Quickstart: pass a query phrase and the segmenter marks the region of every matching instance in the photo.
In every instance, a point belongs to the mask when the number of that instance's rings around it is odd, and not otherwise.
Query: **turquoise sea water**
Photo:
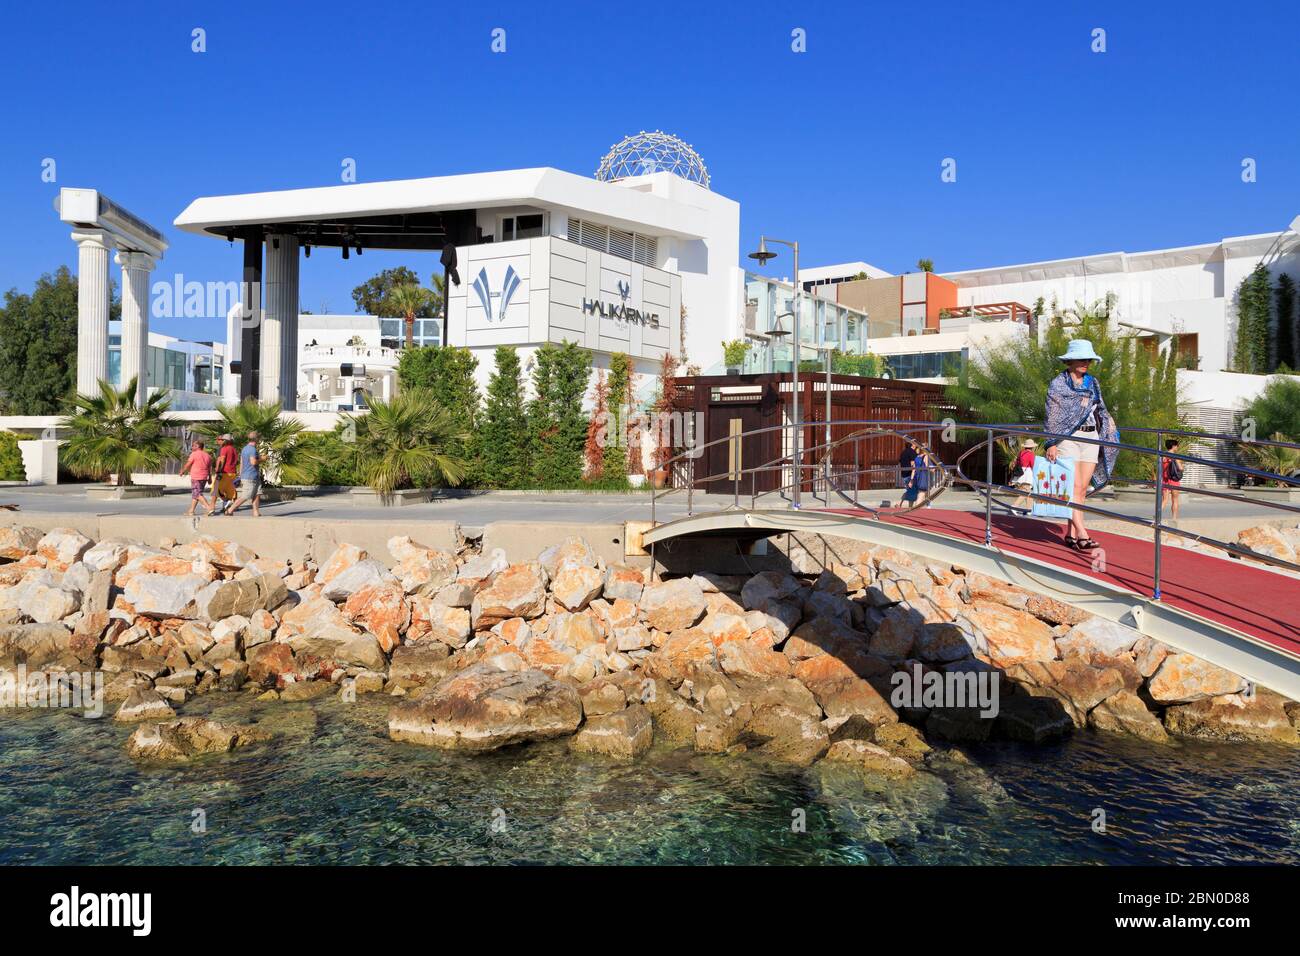
[[[635,765],[571,755],[560,741],[469,757],[387,740],[385,733],[386,698],[261,704],[242,696],[213,695],[187,703],[183,713],[262,723],[278,734],[271,743],[182,766],[137,767],[123,750],[131,728],[64,712],[0,710],[0,864],[639,863],[1300,863],[1300,750],[1267,746],[1185,743],[1171,748],[1082,732],[1063,744],[1035,748],[1007,743],[965,748],[970,764],[945,759],[910,782],[886,783],[837,766],[795,770],[747,756],[711,756],[659,746]],[[1092,830],[1096,808],[1106,810],[1106,834]],[[207,832],[192,832],[197,810],[202,810]]]

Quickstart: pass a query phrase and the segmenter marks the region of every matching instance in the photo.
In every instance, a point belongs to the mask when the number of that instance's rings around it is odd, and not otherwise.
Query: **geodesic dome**
[[[707,188],[711,181],[704,162],[691,146],[675,136],[657,130],[653,132],[645,131],[626,137],[611,148],[601,161],[595,175],[598,180],[607,181],[659,172],[668,172]]]

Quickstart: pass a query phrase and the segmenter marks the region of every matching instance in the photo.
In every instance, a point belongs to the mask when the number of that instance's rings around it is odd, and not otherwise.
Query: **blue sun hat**
[[[1062,361],[1086,360],[1102,361],[1101,357],[1095,353],[1091,341],[1084,339],[1069,340],[1067,352],[1059,357]]]

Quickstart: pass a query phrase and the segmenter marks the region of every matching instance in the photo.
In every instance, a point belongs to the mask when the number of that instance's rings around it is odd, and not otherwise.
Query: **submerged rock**
[[[615,713],[592,717],[569,741],[570,748],[577,752],[592,753],[627,760],[634,759],[649,749],[653,740],[653,728],[650,712],[642,705],[637,703]]]
[[[205,754],[228,752],[236,748],[269,739],[271,735],[254,726],[226,724],[199,717],[183,717],[164,723],[143,724],[133,732],[126,744],[128,754],[136,760],[186,761]]]
[[[1206,699],[1167,708],[1165,715],[1165,727],[1172,735],[1218,740],[1299,744],[1300,738],[1287,713],[1284,697],[1259,688],[1251,698],[1239,693]]]

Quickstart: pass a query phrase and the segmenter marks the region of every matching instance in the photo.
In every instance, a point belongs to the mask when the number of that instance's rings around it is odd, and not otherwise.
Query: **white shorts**
[[[1057,447],[1059,456],[1073,459],[1075,462],[1090,463],[1097,463],[1099,459],[1100,446],[1089,442],[1079,442],[1067,439],[1059,443]],[[1096,432],[1084,433],[1084,437],[1095,439],[1099,437]],[[1076,431],[1076,435],[1082,434]]]
[[[1034,482],[1034,477],[1032,468],[1026,468],[1011,482],[1014,487],[1026,489],[1032,489]]]

